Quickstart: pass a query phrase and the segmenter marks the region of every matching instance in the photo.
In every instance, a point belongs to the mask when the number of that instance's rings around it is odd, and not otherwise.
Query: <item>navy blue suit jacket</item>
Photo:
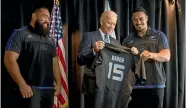
[[[83,35],[79,48],[78,55],[77,59],[78,63],[80,66],[85,65],[86,65],[89,69],[92,64],[95,58],[95,56],[93,52],[93,49],[92,49],[96,41],[103,41],[100,31],[94,31],[92,32],[88,32]],[[113,44],[119,44],[121,43],[117,40],[111,37],[110,38],[110,43]]]

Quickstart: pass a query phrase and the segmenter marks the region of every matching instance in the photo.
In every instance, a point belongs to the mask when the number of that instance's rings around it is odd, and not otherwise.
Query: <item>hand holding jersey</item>
[[[131,50],[132,54],[137,55],[139,52],[137,48],[136,47],[132,47]]]
[[[103,41],[96,41],[94,45],[93,50],[95,52],[99,52],[99,50],[104,48],[105,44]]]
[[[154,55],[150,52],[146,50],[144,50],[140,55],[140,59],[141,57],[144,61],[150,58],[151,60],[153,56],[151,55]],[[132,46],[131,51],[133,54],[134,55],[138,55],[139,53],[138,49],[136,47],[133,47]]]
[[[165,49],[167,50],[162,50],[158,53],[153,53],[147,50],[145,50],[140,54],[140,58],[141,58],[145,60],[150,59],[152,59],[156,61],[163,62],[170,59],[170,53],[167,53],[168,51],[170,50]],[[135,47],[133,47],[132,46],[131,51],[134,55],[138,55],[139,52],[137,48]],[[168,55],[166,58],[164,57],[159,56],[162,54],[166,54],[165,53],[169,54]],[[167,58],[169,59],[166,59]]]

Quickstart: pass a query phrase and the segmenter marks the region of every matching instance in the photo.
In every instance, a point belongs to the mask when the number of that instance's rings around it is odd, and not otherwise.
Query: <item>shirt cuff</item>
[[[96,51],[95,53],[94,49],[92,49],[93,51],[94,57],[96,55]]]

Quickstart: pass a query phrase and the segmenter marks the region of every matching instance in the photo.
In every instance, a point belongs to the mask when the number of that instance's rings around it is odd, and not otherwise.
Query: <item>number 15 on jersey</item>
[[[109,62],[109,66],[108,79],[110,79],[118,81],[122,81],[124,76],[124,72],[125,66],[120,64],[114,64],[111,62]]]

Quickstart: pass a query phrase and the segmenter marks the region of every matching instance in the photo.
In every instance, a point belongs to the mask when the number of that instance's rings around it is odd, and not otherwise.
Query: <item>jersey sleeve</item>
[[[94,69],[98,66],[102,64],[103,58],[102,60],[101,50],[96,56],[91,66],[91,69]]]
[[[12,51],[17,52],[15,53],[20,53],[22,46],[23,40],[24,42],[24,37],[22,36],[24,36],[22,31],[16,30],[14,30],[14,31],[9,38],[7,42],[5,50]]]
[[[169,46],[168,41],[166,35],[162,32],[160,32],[159,39],[159,50],[165,49],[169,49]]]

